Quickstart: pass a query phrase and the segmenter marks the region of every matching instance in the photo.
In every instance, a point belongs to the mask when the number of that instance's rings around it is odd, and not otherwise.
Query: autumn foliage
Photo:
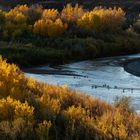
[[[85,95],[76,91],[72,91],[66,86],[58,87],[60,86],[54,86],[38,82],[31,78],[27,78],[21,70],[16,65],[8,63],[0,57],[0,139],[5,140],[9,139],[12,140],[18,139],[25,140],[31,139],[36,140],[59,140],[63,139],[70,140],[115,140],[113,139],[122,140],[138,140],[140,136],[140,116],[133,111],[127,103],[127,100],[120,100],[114,105],[110,105],[104,102]],[[16,40],[30,37],[34,39],[49,38],[56,38],[73,33],[76,39],[76,32],[82,31],[86,31],[86,33],[112,32],[121,30],[123,24],[125,20],[125,12],[120,8],[108,8],[97,7],[90,11],[84,9],[78,5],[73,6],[69,4],[61,11],[54,9],[43,9],[40,5],[33,6],[21,5],[17,6],[9,11],[0,11],[0,33],[2,37],[7,40]],[[86,41],[87,43],[86,48],[83,52],[87,52],[91,55],[98,52],[94,44],[90,39]],[[99,39],[99,45],[102,45]],[[70,45],[73,46],[72,40]]]
[[[16,65],[12,64],[13,65],[8,64],[0,57],[0,109],[0,136],[2,140],[9,139],[33,139],[37,140],[64,139],[78,139],[76,140],[85,139],[105,139],[131,140],[135,140],[139,139],[140,135],[140,116],[130,110],[126,103],[121,100],[117,101],[115,105],[112,106],[104,102],[74,91],[72,91],[66,86],[58,87],[60,86],[54,86],[37,82],[30,78],[26,78],[25,76]]]
[[[34,27],[34,33],[45,37],[56,37],[60,36],[64,33],[67,28],[67,24],[63,24],[62,20],[61,19],[57,19],[54,21],[50,19],[40,19],[42,20],[37,20],[39,21],[35,22]]]
[[[72,4],[67,4],[60,12],[56,9],[43,9],[41,6],[37,5],[30,6],[30,7],[26,5],[19,5],[7,12],[0,11],[1,15],[5,17],[5,22],[2,33],[4,39],[8,39],[10,38],[14,39],[23,38],[30,36],[37,36],[53,38],[59,37],[63,35],[69,30],[71,30],[71,32],[76,32],[75,28],[79,28],[81,30],[86,30],[89,32],[101,32],[105,31],[106,32],[110,31],[112,32],[121,28],[124,22],[125,18],[125,12],[120,8],[108,8],[108,9],[100,7],[96,7],[92,10],[90,11],[86,10],[77,4],[74,6],[70,5]]]
[[[90,12],[86,12],[81,18],[82,19],[79,19],[77,23],[81,28],[85,28],[87,30],[100,31],[104,30],[105,31],[109,30],[111,31],[116,30],[116,29],[121,27],[124,22],[125,18],[124,19],[125,14],[123,10],[120,8],[116,9],[118,8],[112,8],[114,9],[110,8],[108,9],[100,7],[99,8],[95,8],[91,11]]]
[[[68,22],[68,23],[75,22],[80,18],[82,17],[85,12],[85,10],[77,4],[73,7],[71,4],[67,4],[66,7],[65,6],[61,13],[61,16],[62,20]]]

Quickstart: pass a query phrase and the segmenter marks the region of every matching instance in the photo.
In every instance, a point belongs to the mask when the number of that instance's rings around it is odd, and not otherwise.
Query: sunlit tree
[[[81,16],[83,17],[77,21],[77,25],[81,28],[83,28],[89,31],[100,31],[102,27],[102,22],[100,16],[99,16],[92,12],[88,12],[83,15],[85,16]]]
[[[42,18],[47,20],[48,19],[55,21],[59,16],[59,14],[58,10],[54,9],[46,9],[43,11]]]
[[[48,19],[46,20],[40,19],[42,20],[38,20],[34,25],[34,33],[38,34],[42,36],[55,37],[59,37],[64,33],[67,28],[67,24],[64,23],[60,20],[62,19],[57,19],[54,21]]]
[[[84,13],[84,9],[80,6],[77,4],[73,7],[71,4],[67,4],[66,7],[65,6],[61,13],[61,17],[63,21],[70,22],[76,22],[78,19],[82,17]]]
[[[118,8],[115,8],[111,9],[113,8],[106,9],[101,7],[97,7],[95,8],[91,11],[84,14],[81,18],[82,19],[79,19],[77,23],[79,27],[85,28],[85,29],[93,31],[93,30],[97,31],[101,31],[102,30],[108,32],[108,31],[112,31],[116,30],[120,28],[124,22],[125,18],[124,19],[125,14],[123,10],[120,8],[116,9]]]

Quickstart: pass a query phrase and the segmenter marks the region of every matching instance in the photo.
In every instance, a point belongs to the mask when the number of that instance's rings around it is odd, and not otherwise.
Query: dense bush
[[[0,41],[0,54],[5,58],[7,58],[8,62],[12,62],[18,64],[18,66],[27,67],[40,65],[45,64],[60,64],[69,63],[73,61],[76,61],[88,59],[93,59],[99,57],[111,56],[118,55],[122,55],[127,54],[136,53],[140,52],[140,43],[139,36],[136,34],[128,32],[130,34],[126,33],[121,35],[113,34],[98,34],[101,35],[96,37],[98,38],[87,37],[89,38],[72,38],[64,37],[52,39],[40,38],[32,40],[28,40],[26,39],[24,43],[10,42],[4,42]]]
[[[23,68],[24,67],[29,67],[37,65],[41,65],[50,63],[53,64],[60,64],[67,63],[71,56],[69,55],[69,51],[62,49],[55,49],[51,47],[47,48],[48,47],[43,48],[38,47],[34,47],[34,45],[30,43],[26,44],[18,43],[14,43],[0,42],[0,53],[3,57],[7,59],[9,63],[15,63],[19,66]]]
[[[41,83],[39,83],[34,80],[30,78],[26,78],[19,68],[13,64],[11,65],[7,64],[5,60],[0,57],[0,109],[0,135],[2,140],[9,139],[37,139],[41,140],[52,139],[78,139],[76,140],[85,139],[117,139],[132,140],[139,139],[140,135],[140,117],[135,113],[130,110],[126,99],[118,100],[117,101],[114,107],[102,101],[90,97],[75,91],[70,91],[68,87],[66,86],[59,87]]]

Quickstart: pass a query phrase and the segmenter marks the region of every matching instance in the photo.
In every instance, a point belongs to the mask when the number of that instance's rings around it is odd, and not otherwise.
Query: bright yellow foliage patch
[[[38,20],[34,25],[34,33],[38,34],[42,36],[56,37],[60,36],[64,33],[67,28],[67,24],[64,24],[61,19],[57,19],[54,21],[53,21],[49,19],[43,20],[45,19],[40,19],[42,20]]]
[[[117,9],[117,8],[112,9],[112,8],[107,9],[103,8],[96,8],[91,11],[84,14],[81,18],[81,19],[78,20],[77,25],[81,27],[82,28],[86,28],[84,29],[91,31],[89,30],[97,31],[108,30],[113,31],[111,30],[116,30],[116,28],[120,28],[123,23],[125,19],[124,17],[125,15],[124,11],[120,8]]]
[[[63,21],[68,22],[75,22],[80,18],[81,18],[85,11],[84,10],[84,9],[77,4],[73,7],[72,8],[71,4],[67,4],[66,8],[65,6],[61,13],[61,17]]]
[[[40,6],[39,5],[35,6],[19,5],[9,11],[4,13],[5,21],[4,29],[3,34],[3,38],[8,39],[6,38],[11,38],[16,39],[24,36],[25,38],[27,33],[32,35],[34,34],[40,36],[53,38],[62,36],[66,31],[70,32],[68,31],[76,32],[78,28],[82,31],[83,29],[88,31],[89,32],[112,32],[121,29],[122,26],[125,20],[125,12],[120,8],[108,8],[108,9],[100,7],[95,7],[93,10],[89,11],[84,9],[80,6],[77,4],[74,6],[70,5],[72,4],[68,4],[63,8],[61,12],[60,12],[56,9],[44,9]]]

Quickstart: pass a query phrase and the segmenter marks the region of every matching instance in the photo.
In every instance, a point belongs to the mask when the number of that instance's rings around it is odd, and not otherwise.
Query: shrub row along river
[[[116,97],[117,96],[121,97],[122,96],[128,96],[132,98],[132,104],[137,112],[140,113],[140,77],[138,77],[140,70],[140,54],[135,54],[137,55],[122,56],[116,57],[111,57],[93,60],[93,61],[90,60],[73,63],[60,66],[53,67],[45,66],[35,68],[27,69],[25,71],[27,76],[32,77],[37,80],[40,81],[51,84],[58,85],[68,85],[71,89],[81,91],[88,95],[102,99],[110,103],[112,103]],[[126,69],[128,71],[134,73],[132,74],[131,74],[125,71]],[[126,64],[124,70],[124,66],[125,62]],[[132,75],[134,74],[138,76]],[[129,64],[131,65],[126,65]]]

